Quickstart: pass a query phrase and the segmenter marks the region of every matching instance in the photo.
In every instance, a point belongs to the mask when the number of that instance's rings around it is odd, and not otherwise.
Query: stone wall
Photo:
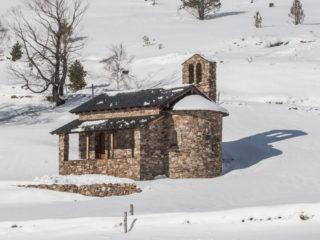
[[[167,116],[153,122],[147,127],[141,129],[140,156],[141,154],[141,180],[147,180],[152,179],[156,176],[165,174],[168,175],[169,152],[168,151],[169,147],[168,138],[168,120]]]
[[[141,108],[136,108],[120,110],[114,110],[102,111],[90,112],[80,113],[79,115],[79,119],[80,121],[89,120],[96,120],[112,118],[132,117],[137,116],[156,115],[160,113],[160,112],[159,108],[155,107],[145,107]]]
[[[156,176],[164,174],[172,178],[208,178],[217,176],[221,173],[222,167],[222,113],[203,111],[175,111],[169,113],[162,119],[154,122],[147,128],[141,129],[141,179],[145,180],[152,179]]]
[[[210,62],[198,55],[195,55],[183,64],[182,75],[184,84],[190,84],[190,76],[189,65],[191,64],[193,65],[194,81],[193,85],[195,85],[201,92],[206,93],[207,93],[210,98],[214,101],[216,101],[216,64],[215,62]],[[196,79],[196,67],[198,63],[200,63],[202,67],[202,81],[198,83]]]
[[[164,174],[172,178],[208,178],[220,175],[222,164],[222,113],[203,111],[169,111],[163,117],[152,122],[146,127],[134,130],[121,130],[118,135],[119,139],[113,139],[113,149],[110,140],[110,134],[116,134],[115,131],[110,132],[106,131],[105,151],[106,149],[106,159],[96,159],[97,132],[88,133],[89,137],[89,159],[74,161],[66,161],[68,145],[68,135],[60,135],[59,140],[61,145],[59,154],[60,158],[59,173],[63,175],[76,174],[74,175],[91,174],[105,174],[120,177],[130,178],[136,180],[144,180],[153,179],[155,176]],[[81,133],[79,138],[80,154],[80,158],[86,155],[86,133]],[[124,142],[119,142],[122,138]],[[113,154],[110,153],[112,147]]]
[[[208,178],[217,176],[221,173],[222,167],[222,114],[220,113],[203,111],[176,111],[172,113],[172,127],[175,131],[177,136],[177,146],[170,147],[169,160],[169,178]],[[209,139],[207,138],[214,135],[214,139]]]
[[[69,135],[67,134],[61,134],[63,135],[59,135],[59,163],[61,163],[65,161],[68,161],[69,157]]]
[[[137,188],[136,185],[132,184],[126,184],[122,183],[124,184],[101,184],[81,185],[79,186],[71,184],[58,184],[48,185],[44,184],[36,185],[19,185],[19,187],[37,188],[63,192],[76,193],[81,194],[87,196],[101,197],[110,196],[119,196],[142,192],[141,189]]]
[[[119,130],[118,135],[114,131],[110,132],[106,131],[105,150],[106,159],[96,159],[97,139],[99,132],[81,133],[79,135],[79,160],[69,160],[60,161],[59,168],[59,173],[62,175],[68,175],[73,174],[77,175],[90,174],[103,174],[134,179],[135,180],[140,180],[140,130],[125,129],[127,130]],[[111,155],[112,149],[110,145],[110,133],[114,134],[117,142],[113,144],[113,151]],[[86,159],[86,136],[89,135],[89,159]],[[61,151],[59,155],[63,156],[64,148],[60,147]],[[61,137],[60,141],[64,142],[66,138],[65,137]]]
[[[68,175],[73,174],[77,175],[92,174],[102,174],[126,178],[130,178],[134,180],[140,180],[140,161],[138,157],[133,158],[115,159],[93,160],[82,160],[68,161],[62,162],[59,166],[59,174],[64,175]]]

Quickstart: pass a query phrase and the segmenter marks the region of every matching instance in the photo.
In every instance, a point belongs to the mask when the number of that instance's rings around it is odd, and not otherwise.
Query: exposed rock
[[[100,184],[82,185],[78,186],[73,184],[59,184],[47,185],[43,184],[37,185],[19,185],[19,187],[36,188],[57,191],[81,194],[87,196],[101,197],[112,196],[119,196],[142,192],[142,190],[138,188],[137,187],[136,185],[132,184],[120,183],[122,184]]]

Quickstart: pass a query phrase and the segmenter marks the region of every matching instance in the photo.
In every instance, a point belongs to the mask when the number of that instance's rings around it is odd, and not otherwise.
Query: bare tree
[[[0,21],[0,47],[1,47],[3,42],[6,38],[7,37],[7,33],[8,29],[4,27],[3,23]],[[2,50],[1,48],[0,51]]]
[[[111,54],[110,55],[107,59],[102,60],[102,61],[105,65],[105,69],[110,73],[110,77],[111,81],[115,81],[117,86],[117,90],[120,90],[122,88],[129,88],[130,86],[130,82],[134,77],[134,76],[130,74],[130,66],[134,58],[134,56],[128,56],[128,55],[123,44],[121,43],[118,45],[112,45],[110,49]]]
[[[25,65],[12,65],[10,68],[12,74],[25,82],[25,86],[34,93],[42,93],[51,88],[53,101],[58,105],[64,104],[64,100],[61,98],[66,81],[69,65],[76,53],[83,48],[83,43],[77,37],[79,25],[84,14],[87,8],[87,4],[84,4],[82,0],[26,0],[25,5],[33,17],[26,18],[24,12],[19,8],[12,10],[12,23],[10,27],[18,40],[20,42],[25,53]]]
[[[220,9],[221,5],[220,0],[181,0],[182,4],[180,7],[180,9],[185,9],[190,13],[196,17],[200,20],[204,20],[207,15],[211,12],[213,12],[213,13]]]
[[[292,6],[290,10],[289,17],[291,17],[293,19],[293,23],[296,25],[303,23],[305,16],[302,6],[301,2],[298,0],[294,0]]]

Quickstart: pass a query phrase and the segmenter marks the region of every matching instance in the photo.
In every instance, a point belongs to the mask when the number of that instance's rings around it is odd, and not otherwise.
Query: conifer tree
[[[261,28],[262,26],[262,18],[259,12],[260,11],[257,11],[255,16],[254,17],[254,26],[257,28]]]
[[[70,84],[69,87],[71,90],[71,91],[75,92],[82,89],[87,85],[85,81],[85,76],[86,78],[87,73],[84,69],[80,61],[77,60],[70,66],[68,75],[70,80]]]
[[[180,7],[180,9],[184,9],[191,13],[191,14],[195,16],[200,20],[204,20],[207,15],[211,12],[215,12],[220,9],[221,5],[220,0],[181,0],[182,4]]]
[[[293,23],[296,25],[303,23],[304,18],[305,16],[304,12],[302,8],[302,4],[301,4],[300,0],[294,0],[293,4],[290,10],[289,17],[291,17],[293,19]]]
[[[23,53],[22,51],[22,47],[18,41],[12,48],[11,52],[10,53],[12,61],[14,61],[14,62],[22,58]]]

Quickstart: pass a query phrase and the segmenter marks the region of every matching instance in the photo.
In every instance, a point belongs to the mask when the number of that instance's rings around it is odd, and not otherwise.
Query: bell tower
[[[192,84],[200,90],[200,91],[206,95],[212,100],[216,103],[216,62],[208,60],[198,54],[196,54],[187,60],[182,64],[182,72],[183,84]]]

